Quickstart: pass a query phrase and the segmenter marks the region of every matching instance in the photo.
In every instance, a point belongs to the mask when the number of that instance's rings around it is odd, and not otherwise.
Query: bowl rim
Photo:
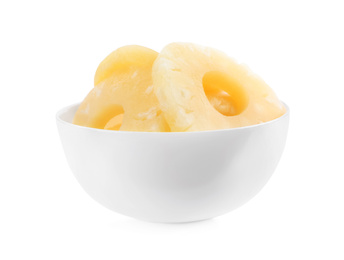
[[[231,132],[260,127],[276,123],[283,120],[285,118],[289,118],[290,110],[289,106],[284,102],[280,101],[284,106],[286,110],[284,114],[277,118],[269,121],[257,124],[241,127],[232,128],[226,129],[206,130],[202,131],[177,132],[154,132],[132,131],[117,131],[101,129],[88,127],[77,125],[66,121],[61,118],[61,116],[73,107],[78,106],[82,103],[81,102],[75,103],[71,105],[61,108],[56,114],[56,121],[62,124],[77,128],[82,129],[93,132],[100,132],[110,134],[133,134],[156,135],[182,135],[193,134],[208,133]]]

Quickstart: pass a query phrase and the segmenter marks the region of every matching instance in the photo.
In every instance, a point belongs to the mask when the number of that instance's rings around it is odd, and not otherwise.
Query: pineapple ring
[[[275,119],[285,113],[285,108],[268,85],[245,67],[236,63],[223,53],[217,50],[188,43],[171,43],[164,48],[154,62],[152,73],[154,90],[160,103],[166,119],[172,131],[195,131],[212,130],[239,127],[257,124]]]
[[[124,46],[111,53],[98,67],[95,77],[95,86],[80,105],[74,117],[73,123],[78,125],[102,129],[153,132],[160,131],[169,131],[168,126],[161,112],[159,103],[154,93],[152,83],[151,72],[153,63],[156,58],[158,53],[150,49],[139,46]]]

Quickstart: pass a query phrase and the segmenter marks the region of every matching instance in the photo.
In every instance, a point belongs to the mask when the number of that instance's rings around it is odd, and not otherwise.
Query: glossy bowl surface
[[[198,221],[215,217],[226,213],[242,205],[258,193],[267,182],[273,173],[282,154],[286,141],[289,118],[289,110],[281,117],[265,123],[241,128],[211,131],[163,133],[133,132],[103,130],[78,126],[71,123],[79,104],[64,108],[57,113],[57,126],[68,163],[77,180],[89,195],[104,206],[116,212],[139,219],[154,222],[172,223]]]

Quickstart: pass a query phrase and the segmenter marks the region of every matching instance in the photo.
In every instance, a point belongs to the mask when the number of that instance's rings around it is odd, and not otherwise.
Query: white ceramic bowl
[[[63,146],[69,165],[80,184],[91,197],[106,207],[116,212],[139,219],[154,222],[172,223],[198,221],[215,217],[226,213],[242,205],[258,193],[267,182],[276,168],[284,148],[287,134],[289,117],[289,108],[282,117],[266,123],[240,128],[213,131],[173,133],[157,133],[102,130],[78,126],[71,123],[79,104],[77,104],[60,110],[57,115],[57,125]]]

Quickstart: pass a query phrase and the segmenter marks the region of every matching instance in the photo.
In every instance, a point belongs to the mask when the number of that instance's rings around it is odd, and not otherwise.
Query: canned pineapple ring
[[[78,125],[102,129],[132,131],[155,132],[162,132],[170,130],[161,112],[159,104],[153,90],[151,72],[153,63],[156,58],[158,53],[150,49],[139,46],[124,46],[111,53],[98,67],[95,77],[95,86],[80,105],[75,115],[73,123]]]
[[[272,90],[266,83],[244,66],[237,63],[218,50],[189,43],[171,43],[164,48],[158,56],[154,63],[152,73],[154,90],[164,113],[166,120],[172,131],[192,131],[213,130],[246,126],[268,121],[275,119],[285,113],[285,108]]]

